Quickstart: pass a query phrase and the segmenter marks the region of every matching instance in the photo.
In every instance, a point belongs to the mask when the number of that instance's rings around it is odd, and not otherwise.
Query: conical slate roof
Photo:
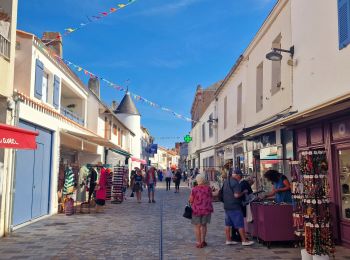
[[[140,114],[131,98],[129,93],[126,93],[124,97],[121,102],[117,108],[114,112],[114,113],[119,114],[123,114],[140,115]]]

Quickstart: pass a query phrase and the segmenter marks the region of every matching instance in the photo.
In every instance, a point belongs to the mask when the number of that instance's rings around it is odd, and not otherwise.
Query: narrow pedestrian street
[[[1,259],[163,259],[180,259],[300,259],[300,250],[286,246],[273,246],[270,250],[259,244],[244,249],[241,245],[233,246],[224,246],[224,236],[223,227],[224,223],[222,203],[214,203],[215,210],[208,232],[208,247],[204,249],[195,248],[194,237],[191,224],[188,220],[182,217],[183,209],[190,191],[185,185],[181,186],[179,195],[172,191],[165,191],[164,182],[158,185],[156,193],[156,203],[149,204],[144,191],[141,205],[137,203],[135,198],[128,197],[124,203],[115,205],[108,204],[105,213],[78,214],[69,217],[62,214],[51,217],[15,231],[10,237],[2,238],[0,244]],[[350,250],[340,249],[335,259],[350,259]]]

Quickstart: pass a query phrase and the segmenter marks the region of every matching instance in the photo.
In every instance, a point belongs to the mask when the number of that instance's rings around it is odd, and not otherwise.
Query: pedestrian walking
[[[136,194],[138,204],[139,203],[141,203],[141,193],[143,190],[142,185],[143,187],[143,178],[142,173],[140,169],[137,169],[136,171],[136,175],[134,177],[134,185],[133,189]]]
[[[165,178],[166,182],[166,189],[167,191],[170,190],[171,182],[173,176],[172,172],[168,166],[165,177],[167,178]]]
[[[232,175],[232,170],[228,175],[227,180],[225,180],[223,187],[223,194],[225,214],[225,227],[226,241],[226,245],[231,245],[238,243],[234,241],[232,241],[231,235],[231,229],[234,228],[238,229],[242,242],[242,246],[249,246],[255,243],[252,241],[248,241],[246,237],[244,226],[244,219],[242,207],[242,197],[249,192],[247,190],[241,191],[241,187],[239,183],[242,173],[240,170],[235,170]]]
[[[200,174],[195,177],[198,185],[192,189],[189,200],[192,208],[192,218],[191,222],[194,226],[194,231],[196,239],[196,248],[202,248],[207,246],[206,240],[207,228],[207,224],[209,224],[211,219],[211,213],[213,212],[212,197],[212,192],[209,186],[204,174]]]
[[[175,193],[179,193],[179,189],[182,176],[181,171],[182,170],[178,169],[175,174],[174,177],[175,189]]]
[[[156,169],[153,167],[151,167],[146,173],[146,175],[145,182],[147,186],[148,192],[149,203],[155,203],[154,197],[156,184]]]

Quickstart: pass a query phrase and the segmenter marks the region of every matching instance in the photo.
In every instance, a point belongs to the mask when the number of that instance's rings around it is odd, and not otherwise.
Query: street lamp
[[[291,53],[290,54],[292,59],[294,55],[294,46],[293,46],[288,50],[277,48],[272,48],[272,51],[265,55],[268,60],[275,61],[280,61],[282,60],[282,56],[281,52]]]
[[[207,123],[212,124],[215,122],[216,124],[218,121],[218,119],[216,119],[210,118],[207,122]]]

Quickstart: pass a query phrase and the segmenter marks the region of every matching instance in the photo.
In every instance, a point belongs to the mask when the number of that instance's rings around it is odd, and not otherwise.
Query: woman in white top
[[[173,177],[173,174],[169,167],[168,167],[165,175],[166,179],[165,177],[166,183],[166,189],[167,191],[170,190],[171,181]]]

